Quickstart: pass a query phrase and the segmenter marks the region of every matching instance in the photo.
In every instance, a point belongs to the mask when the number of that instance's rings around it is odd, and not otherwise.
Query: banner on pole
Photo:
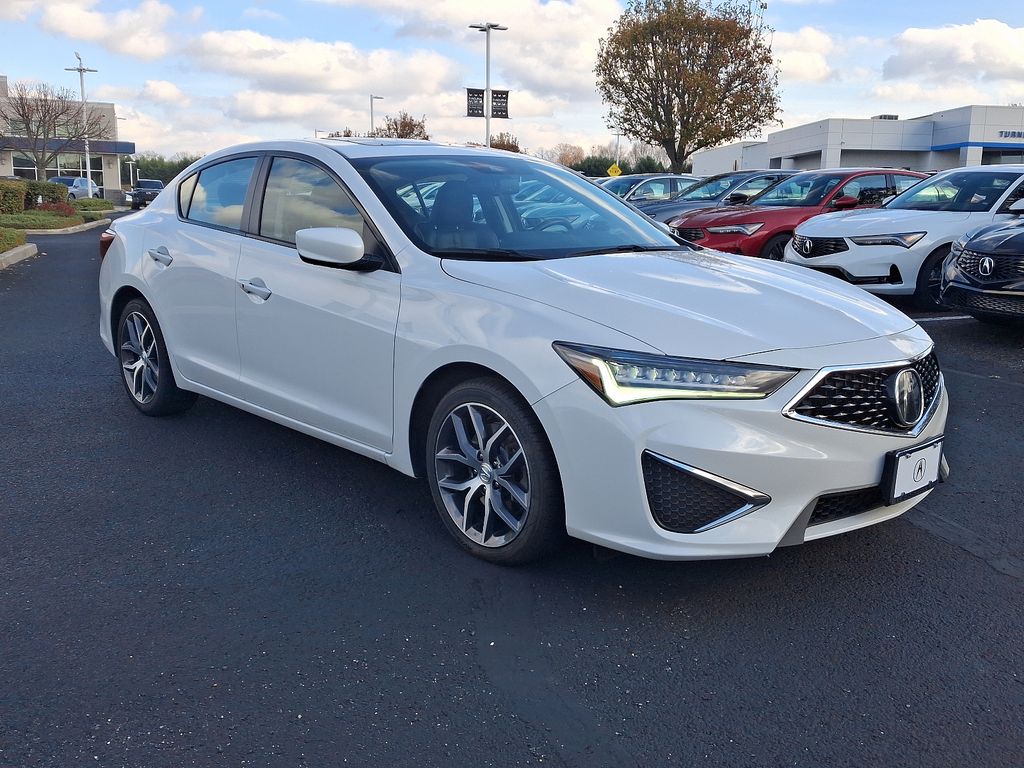
[[[485,117],[484,106],[484,89],[470,88],[466,88],[467,96],[467,117]]]
[[[496,90],[492,89],[491,94],[491,118],[509,119],[508,108],[509,90]]]

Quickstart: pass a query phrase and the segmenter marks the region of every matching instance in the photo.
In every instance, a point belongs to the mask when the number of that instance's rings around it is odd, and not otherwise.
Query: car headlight
[[[708,227],[707,230],[712,233],[719,234],[742,234],[748,236],[752,235],[764,226],[764,222],[755,223],[728,225]]]
[[[555,342],[552,347],[566,363],[590,386],[610,404],[616,406],[661,399],[761,399],[775,392],[796,374],[797,370],[759,365],[666,356],[559,342]]]
[[[955,257],[959,256],[965,249],[969,239],[966,235],[962,236],[951,244],[951,255]]]
[[[910,233],[902,233],[857,237],[848,238],[854,243],[861,246],[892,245],[909,248],[922,239],[928,233],[924,232],[914,232]]]

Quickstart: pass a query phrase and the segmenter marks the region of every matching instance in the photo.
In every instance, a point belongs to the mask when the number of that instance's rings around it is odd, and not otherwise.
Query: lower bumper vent
[[[649,505],[656,522],[660,527],[673,532],[690,534],[702,532],[734,520],[768,503],[770,497],[680,462],[646,451],[641,458],[642,468]]]
[[[885,504],[885,497],[879,485],[873,487],[823,495],[818,500],[808,522],[808,527],[839,520],[879,508]]]

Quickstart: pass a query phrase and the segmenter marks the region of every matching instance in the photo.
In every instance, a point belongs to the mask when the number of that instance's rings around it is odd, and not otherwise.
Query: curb
[[[103,218],[93,222],[89,222],[74,226],[60,229],[29,229],[23,230],[27,236],[32,235],[41,235],[68,234],[81,232],[101,226],[106,226],[111,223],[111,219],[107,218]]]
[[[17,246],[0,254],[0,270],[4,269],[16,263],[36,255],[38,251],[37,245],[29,243],[21,246]]]

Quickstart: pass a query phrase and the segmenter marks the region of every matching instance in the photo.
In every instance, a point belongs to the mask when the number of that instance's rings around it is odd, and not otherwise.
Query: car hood
[[[841,237],[899,233],[916,231],[935,232],[939,229],[962,233],[965,224],[971,215],[967,213],[936,211],[921,211],[898,209],[864,208],[825,214],[815,217],[800,225],[797,233],[810,237],[820,236]]]
[[[977,252],[996,255],[1013,255],[1024,256],[1024,218],[1015,222],[987,228],[977,233],[969,242],[966,248]]]
[[[798,216],[812,209],[802,207],[734,205],[709,209],[705,207],[688,214],[684,214],[684,219],[686,226],[690,227],[747,223],[762,221],[779,215],[792,214]]]
[[[915,327],[914,321],[875,297],[842,281],[788,264],[731,256],[708,250],[591,256],[531,262],[491,262],[444,260],[441,267],[454,278],[547,304],[622,332],[666,354],[714,359],[725,359],[774,350],[840,344],[894,334]]]

